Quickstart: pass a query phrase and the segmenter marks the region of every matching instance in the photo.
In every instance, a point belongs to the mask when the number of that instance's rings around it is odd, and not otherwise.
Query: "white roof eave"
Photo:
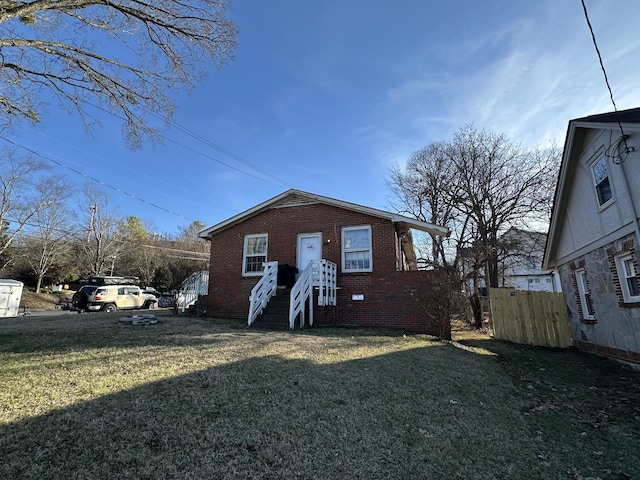
[[[208,238],[213,234],[254,215],[285,198],[291,195],[296,195],[327,204],[332,205],[349,210],[355,211],[382,218],[386,218],[397,224],[404,224],[411,228],[437,235],[447,237],[451,234],[448,228],[436,225],[389,212],[356,204],[297,190],[292,189],[257,205],[213,226],[202,231],[198,234],[202,238]]]

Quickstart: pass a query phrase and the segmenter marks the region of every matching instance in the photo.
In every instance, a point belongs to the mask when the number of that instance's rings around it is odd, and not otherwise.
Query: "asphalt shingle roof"
[[[632,108],[634,109],[621,110],[614,112],[593,115],[575,119],[572,121],[577,122],[610,122],[633,123],[640,123],[640,108]]]

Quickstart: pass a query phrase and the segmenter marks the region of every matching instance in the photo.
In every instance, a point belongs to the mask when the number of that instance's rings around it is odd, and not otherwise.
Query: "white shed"
[[[5,317],[16,317],[18,314],[19,308],[23,287],[23,283],[16,280],[4,279],[0,279],[0,318]]]

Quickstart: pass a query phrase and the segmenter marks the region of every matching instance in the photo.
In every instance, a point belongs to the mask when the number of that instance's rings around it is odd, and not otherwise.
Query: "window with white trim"
[[[268,234],[253,234],[251,235],[246,235],[244,240],[243,259],[243,276],[259,276],[263,274],[264,270],[264,266],[267,261]]]
[[[616,268],[622,292],[624,302],[640,302],[640,290],[637,277],[635,264],[633,256],[629,251],[623,254],[615,257]]]
[[[582,314],[584,319],[594,319],[594,312],[590,292],[587,281],[586,272],[583,268],[575,271],[577,285],[578,289],[580,304],[582,310]]]
[[[371,227],[368,225],[355,227],[346,227],[342,229],[342,272],[372,272],[372,258]]]
[[[591,167],[595,188],[599,205],[601,206],[612,200],[613,196],[609,180],[608,169],[606,159],[603,155]]]

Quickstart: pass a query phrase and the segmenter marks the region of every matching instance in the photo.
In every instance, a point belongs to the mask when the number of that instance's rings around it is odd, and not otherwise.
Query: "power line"
[[[156,113],[141,105],[140,108],[149,114],[172,125],[187,134],[214,148],[237,161],[249,167],[264,176],[272,180],[277,183],[269,181],[262,177],[252,174],[220,160],[212,156],[196,150],[177,141],[173,140],[162,134],[158,133],[158,136],[192,152],[202,156],[233,170],[261,181],[282,187],[292,188],[292,186],[268,172],[245,160],[233,153],[172,120],[167,121]],[[92,102],[87,100],[82,100],[82,102],[119,119],[126,122],[126,118],[118,114]],[[24,52],[29,56],[32,56],[31,51]]]
[[[187,254],[192,254],[205,256],[209,259],[209,253],[198,252],[194,251],[188,251],[179,249],[175,249],[167,247],[158,246],[145,244],[137,244],[138,246],[146,248],[157,249],[161,249],[167,251],[172,251]]]
[[[171,119],[168,123],[183,132],[228,156],[249,167],[265,176],[274,180],[282,186],[292,188],[292,186],[276,177],[272,174],[247,161],[235,154],[204,137],[192,131],[172,120]],[[147,112],[159,119],[163,118],[154,112],[147,110]]]
[[[173,248],[160,245],[154,245],[137,243],[130,240],[122,239],[113,239],[113,243],[119,243],[133,246],[160,250],[174,252],[177,254],[190,255],[193,257],[186,257],[175,255],[166,255],[173,258],[180,258],[192,260],[209,260],[209,253]],[[50,232],[56,232],[75,239],[81,242],[80,231],[82,230],[70,230],[58,228],[52,228]],[[26,222],[22,225],[37,228],[41,225],[29,222]],[[6,218],[6,220],[10,222],[21,223],[20,220],[13,218]],[[171,242],[179,242],[179,240],[165,240]],[[28,230],[24,235],[29,235]]]
[[[0,135],[0,139],[6,140],[5,141],[25,150],[61,167],[80,175],[90,180],[143,203],[170,214],[184,219],[192,223],[196,221],[183,215],[143,199],[135,195],[95,178],[80,171],[42,154],[35,150],[23,144],[14,141]]]
[[[140,171],[128,167],[128,166],[120,164],[102,156],[92,152],[83,149],[54,137],[38,131],[37,134],[48,139],[48,140],[56,142],[66,147],[74,149],[86,155],[89,155],[98,159],[104,162],[107,162],[120,168],[135,173],[136,175],[143,176],[153,181],[154,183],[166,185],[172,189],[176,189],[175,184],[164,181]],[[200,207],[206,206],[202,204],[187,200],[183,198],[172,195],[143,186],[143,188],[147,188],[155,193],[158,193],[168,197]],[[209,202],[211,201],[211,199],[202,195],[200,195],[192,191],[187,192],[186,190],[182,189],[180,191],[187,194],[193,195]],[[226,207],[231,207],[220,202],[216,202]]]
[[[610,97],[614,110],[617,114],[618,111],[608,77],[600,51],[597,43],[595,34],[589,18],[585,0],[581,0],[584,14],[591,36],[599,62]],[[626,142],[626,137],[620,120],[618,118],[617,123],[621,133],[621,142],[624,143],[626,153],[630,150]]]
[[[180,130],[218,150],[236,160],[276,182],[275,183],[264,178],[250,173],[231,165],[205,153],[199,151],[182,143],[172,139],[160,133],[157,134],[162,138],[181,147],[238,172],[273,185],[280,186],[290,187],[287,183],[279,179],[271,174],[244,160],[240,157],[209,141],[203,137],[172,121],[168,121],[168,123],[175,126]],[[121,120],[126,122],[125,118],[100,106],[87,101],[87,104]],[[150,114],[161,119],[155,112],[145,109]]]

